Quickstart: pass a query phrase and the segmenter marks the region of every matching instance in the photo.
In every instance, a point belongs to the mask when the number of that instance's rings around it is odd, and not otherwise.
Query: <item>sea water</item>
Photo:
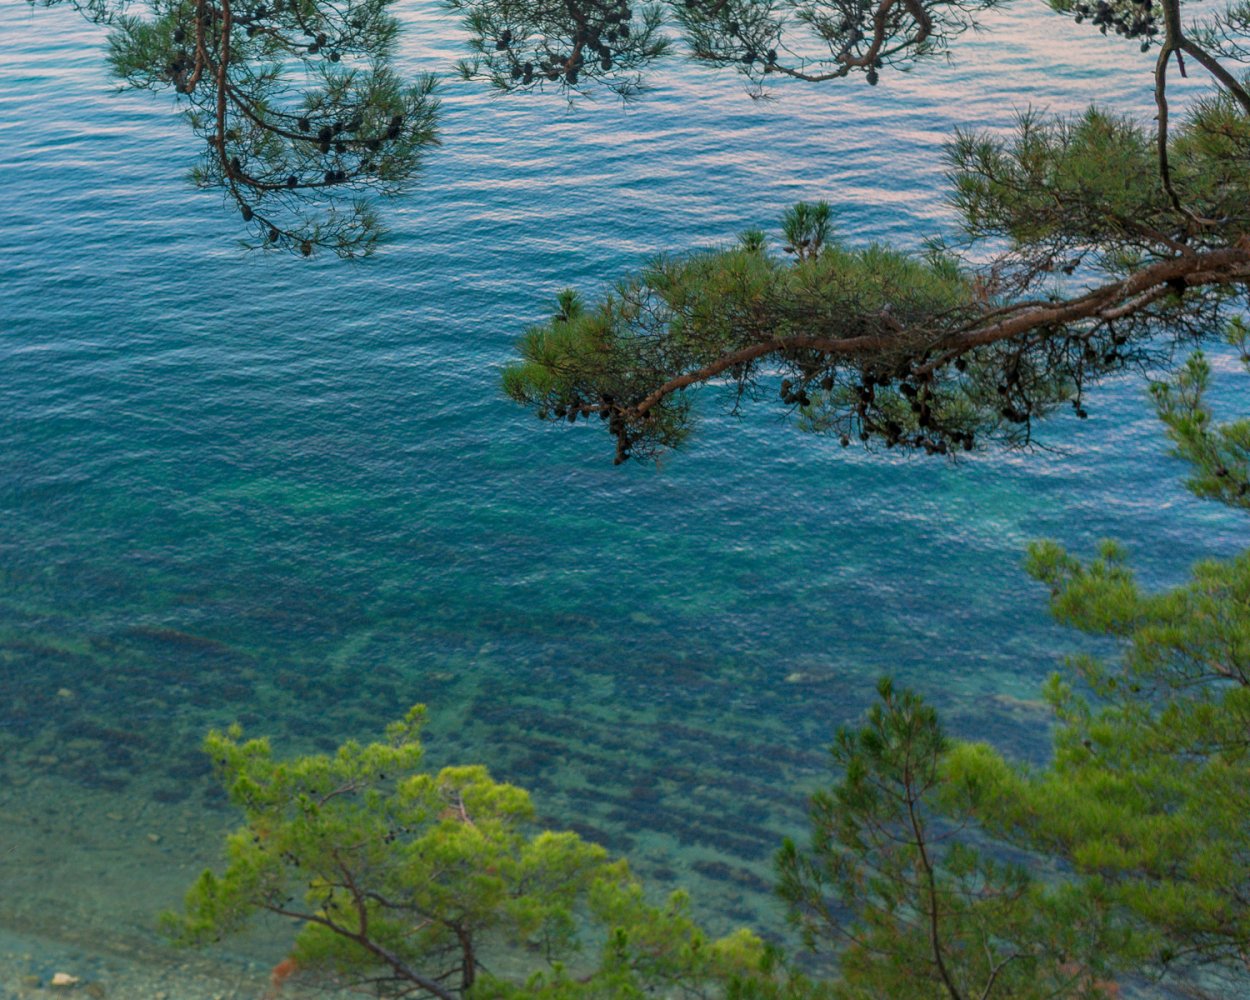
[[[71,12],[4,0],[0,12],[0,918],[30,975],[46,980],[55,949],[71,942],[85,962],[142,950],[147,966],[185,967],[154,935],[153,919],[217,853],[231,815],[198,747],[208,728],[236,721],[294,754],[373,737],[415,702],[428,703],[431,763],[480,762],[533,792],[543,823],[574,829],[628,856],[656,891],[689,888],[698,915],[719,931],[741,922],[776,929],[768,860],[783,834],[802,836],[804,796],[829,779],[825,749],[836,726],[856,720],[885,672],[922,691],[959,735],[988,739],[1023,758],[1045,756],[1047,719],[1038,688],[1066,653],[1092,643],[1048,621],[1043,590],[1019,566],[1029,539],[1054,537],[1084,555],[1101,536],[1122,537],[1149,584],[1178,583],[1194,559],[1237,552],[1247,541],[1243,521],[1186,493],[1135,375],[1097,389],[1086,422],[1058,416],[1028,455],[991,450],[959,463],[854,450],[799,432],[774,403],[729,416],[713,391],[698,394],[699,429],[690,446],[660,463],[617,467],[600,425],[546,426],[502,397],[498,377],[521,330],[551,313],[554,292],[571,284],[592,295],[657,253],[725,244],[749,226],[770,229],[797,199],[829,199],[844,240],[912,246],[952,229],[940,148],[957,126],[1002,131],[1028,106],[1069,114],[1096,100],[1122,113],[1151,116],[1150,57],[1025,2],[987,19],[988,33],[960,40],[953,59],[863,82],[777,87],[774,101],[752,102],[736,75],[670,61],[639,101],[565,101],[555,94],[496,97],[450,73],[465,38],[435,3],[400,3],[402,69],[444,74],[442,142],[411,192],[383,207],[393,235],[378,258],[359,264],[243,253],[236,213],[184,179],[197,150],[168,97],[119,92],[104,66],[105,34]],[[252,954],[270,962],[282,946],[259,944]]]

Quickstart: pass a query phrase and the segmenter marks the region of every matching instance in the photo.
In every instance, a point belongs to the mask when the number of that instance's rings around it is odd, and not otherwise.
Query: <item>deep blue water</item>
[[[1232,515],[1187,496],[1135,378],[1099,390],[1087,422],[1057,418],[1036,454],[984,453],[961,465],[862,453],[802,434],[766,405],[731,419],[708,394],[694,443],[659,466],[612,466],[609,440],[594,427],[548,427],[508,403],[497,384],[515,338],[567,283],[592,292],[656,252],[719,244],[751,225],[768,228],[795,199],[828,198],[845,239],[913,245],[949,227],[939,148],[956,124],[1001,129],[1027,104],[1071,112],[1096,99],[1128,113],[1151,114],[1147,56],[1023,3],[958,51],[957,63],[884,76],[881,86],[782,87],[775,102],[752,103],[734,77],[673,62],[638,103],[565,103],[556,96],[500,99],[448,78],[443,139],[414,191],[384,208],[394,236],[380,257],[360,265],[248,255],[236,248],[235,214],[185,182],[194,148],[165,98],[117,92],[103,65],[104,36],[71,13],[0,3],[0,729],[0,843],[13,845],[0,875],[0,922],[88,940],[148,931],[152,911],[170,903],[229,818],[211,789],[197,747],[206,727],[236,719],[296,750],[372,736],[415,700],[429,703],[432,761],[479,761],[534,791],[542,815],[622,849],[660,886],[689,885],[709,919],[770,919],[761,879],[780,832],[801,830],[802,797],[824,776],[824,744],[868,703],[874,677],[889,670],[939,703],[956,730],[1032,756],[1045,751],[1045,715],[1028,702],[1065,651],[1086,646],[1046,618],[1043,592],[1019,570],[1028,539],[1054,536],[1084,554],[1103,535],[1124,538],[1150,582],[1177,582],[1195,559],[1244,547],[1246,528]],[[402,5],[406,70],[447,70],[461,53],[458,28],[429,3]],[[87,810],[52,810],[68,796]]]

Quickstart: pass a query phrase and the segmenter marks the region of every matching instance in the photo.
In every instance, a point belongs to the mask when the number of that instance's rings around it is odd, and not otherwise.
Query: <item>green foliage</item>
[[[166,916],[166,929],[186,942],[212,941],[266,910],[299,922],[292,958],[303,974],[343,982],[367,980],[383,992],[508,1000],[642,997],[653,993],[738,1000],[1114,998],[1123,984],[1172,974],[1192,986],[1195,969],[1230,995],[1245,987],[1250,949],[1250,824],[1250,555],[1196,566],[1189,584],[1159,594],[1141,590],[1120,547],[1108,541],[1088,564],[1049,542],[1031,547],[1028,570],[1050,588],[1052,612],[1060,622],[1119,643],[1119,658],[1074,657],[1046,689],[1056,716],[1054,761],[1042,769],[1016,766],[988,745],[949,742],[932,707],[886,680],[862,728],[841,728],[831,750],[836,782],[810,799],[810,842],[804,848],[787,839],[777,857],[780,895],[824,979],[802,976],[748,930],[714,941],[698,927],[681,892],[656,907],[621,863],[571,833],[534,832],[529,798],[475,766],[421,772],[420,709],[388,729],[386,742],[281,763],[264,740],[243,741],[238,730],[211,735],[206,746],[246,824],[229,839],[226,871],[204,873],[188,894],[185,913]],[[1225,440],[1201,402],[1210,371],[1199,356],[1169,384],[1155,388],[1159,410],[1181,452],[1202,473],[1211,457],[1191,441],[1197,431]],[[836,258],[845,276],[861,263],[859,295],[879,294],[896,259],[848,253],[826,242],[814,248],[805,266]],[[687,263],[736,268],[730,290],[752,280],[765,289],[774,266],[750,235],[741,247]],[[567,335],[595,317],[572,290],[564,290],[553,327]],[[795,213],[811,245],[823,213]],[[516,974],[491,973],[502,954]]]
[[[840,729],[832,748],[833,763],[843,776],[830,790],[813,796],[810,807],[811,843],[806,851],[787,841],[778,857],[781,892],[808,948],[834,945],[840,970],[831,995],[848,998],[998,998],[1101,997],[1112,995],[1105,974],[1111,958],[1126,948],[1095,885],[1046,884],[1020,865],[1006,864],[975,845],[972,812],[945,768],[950,748],[933,710],[911,691],[897,692],[887,679],[879,684],[879,699],[861,730]]]
[[[1153,3],[1139,4],[1131,0],[1096,0],[1092,4],[1083,0],[1050,0],[1050,5],[1055,11],[1072,16],[1075,23],[1080,24],[1088,21],[1104,35],[1108,35],[1109,29],[1126,38],[1138,40],[1140,51],[1144,53],[1150,51],[1159,33],[1160,6]]]
[[[583,92],[591,82],[597,84],[622,97],[631,97],[641,89],[644,69],[671,50],[672,41],[661,32],[665,13],[658,3],[633,7],[625,0],[614,0],[549,4],[512,0],[443,0],[447,9],[462,16],[474,56],[459,65],[463,78],[484,80],[499,91],[541,90],[550,86],[568,94]]]
[[[1140,123],[1092,107],[1079,117],[1064,120],[1030,111],[1019,116],[1013,137],[960,132],[948,147],[956,205],[968,234],[975,239],[1008,239],[1016,253],[1043,261],[1051,271],[1087,267],[1114,277],[1123,277],[1149,260],[1165,258],[1176,251],[1176,211],[1158,170],[1157,135]],[[1172,182],[1186,204],[1202,216],[1221,219],[1220,225],[1199,227],[1183,241],[1191,248],[1224,246],[1250,228],[1250,176],[1236,165],[1250,150],[1250,122],[1228,95],[1217,95],[1197,103],[1184,125],[1171,136]],[[1184,310],[1174,298],[1172,323],[1179,322]]]
[[[91,17],[111,25],[110,60],[115,74],[130,88],[174,92],[186,123],[197,138],[200,157],[191,175],[197,186],[222,190],[239,212],[251,235],[248,246],[307,255],[324,248],[346,257],[372,254],[383,230],[366,194],[392,196],[405,189],[428,149],[437,144],[435,85],[431,75],[406,84],[388,67],[398,28],[389,11],[392,0],[356,0],[342,7],[317,0],[204,0],[145,0],[144,17],[131,13],[128,4],[96,0],[69,0]]]
[[[994,830],[1017,842],[1061,857],[1103,886],[1107,897],[1133,926],[1156,971],[1202,966],[1207,976],[1224,975],[1244,989],[1250,953],[1250,823],[1250,551],[1231,560],[1200,562],[1185,585],[1156,594],[1142,591],[1120,546],[1105,542],[1098,557],[1085,564],[1050,542],[1030,550],[1029,572],[1050,587],[1052,612],[1060,622],[1118,642],[1118,658],[1073,657],[1064,675],[1053,677],[1046,692],[1056,716],[1055,757],[1051,767],[1036,772],[1013,767],[987,746],[963,746],[953,754],[952,772]],[[1194,492],[1244,507],[1244,491],[1228,486],[1229,469],[1244,470],[1244,422],[1215,427],[1202,400],[1211,369],[1199,354],[1169,383],[1154,386],[1157,406],[1179,453],[1195,465]]]
[[[518,345],[522,360],[504,371],[504,388],[515,400],[534,406],[541,418],[559,420],[599,414],[617,441],[617,457],[642,456],[679,444],[690,429],[689,406],[680,394],[667,393],[644,405],[664,372],[714,371],[737,400],[759,395],[782,365],[782,398],[825,429],[847,434],[878,428],[896,441],[933,432],[943,420],[960,439],[971,422],[968,400],[997,409],[1002,403],[993,389],[962,393],[930,381],[909,396],[903,386],[861,399],[862,372],[857,359],[829,358],[820,348],[829,338],[854,337],[873,348],[875,365],[903,357],[915,346],[913,330],[957,322],[970,288],[952,261],[938,256],[924,261],[877,245],[852,250],[833,240],[828,205],[796,205],[783,223],[794,262],[765,252],[760,233],[745,234],[737,246],[719,251],[661,259],[598,303],[573,315],[562,309],[550,323],[530,330]]]
[[[826,201],[814,203],[799,202],[786,212],[782,219],[781,228],[787,243],[786,252],[796,254],[801,261],[818,256],[831,235],[831,207]]]
[[[420,770],[422,709],[414,708],[403,721],[388,727],[385,742],[362,745],[348,741],[336,753],[278,761],[264,738],[244,741],[238,728],[210,734],[204,745],[245,823],[226,840],[227,866],[223,873],[204,872],[188,892],[184,912],[162,917],[167,933],[186,944],[204,943],[239,930],[260,913],[278,914],[299,924],[292,953],[295,969],[323,981],[368,981],[381,993],[441,997],[627,998],[671,987],[693,996],[784,998],[788,979],[764,944],[747,930],[713,941],[693,922],[684,895],[675,893],[663,907],[650,904],[625,865],[572,833],[532,830],[533,808],[524,790],[493,781],[483,767],[447,767],[435,774]],[[514,980],[490,971],[510,963],[534,969]],[[599,946],[597,962],[582,953],[589,944]]]
[[[782,894],[809,948],[833,945],[839,973],[827,984],[802,978],[749,931],[713,941],[695,924],[683,895],[653,906],[622,863],[572,834],[533,830],[529,796],[472,766],[422,772],[418,710],[388,729],[386,741],[280,762],[266,741],[215,732],[206,744],[245,824],[227,840],[225,871],[203,873],[165,928],[188,944],[217,939],[265,912],[297,922],[292,960],[306,975],[371,982],[382,992],[439,997],[625,998],[660,993],[759,1000],[811,997],[1095,997],[1114,993],[1111,975],[1203,966],[1245,987],[1250,936],[1250,556],[1198,565],[1189,584],[1161,594],[1143,593],[1116,545],[1085,564],[1053,545],[1034,546],[1029,561],[1061,621],[1119,643],[1119,658],[1075,657],[1046,690],[1057,719],[1053,764],[1021,769],[984,744],[949,744],[930,708],[886,683],[864,729],[840,732],[832,752],[841,780],[811,800],[811,846],[785,845],[778,859]],[[1142,64],[1156,95],[1151,124],[1091,109],[1073,118],[1021,114],[1013,135],[958,133],[946,149],[961,235],[918,254],[836,240],[827,203],[799,203],[784,215],[779,254],[754,230],[725,250],[664,256],[593,302],[565,289],[552,319],[526,332],[503,378],[507,394],[549,421],[599,417],[615,441],[617,463],[681,445],[693,427],[687,388],[714,382],[738,405],[774,393],[808,430],[948,455],[988,438],[1027,445],[1033,421],[1066,400],[1082,418],[1089,384],[1223,328],[1250,359],[1244,313],[1250,269],[1249,3],[1240,0],[1184,26],[1180,0],[1051,0],[1059,13],[1160,52]],[[259,246],[308,256],[321,247],[349,257],[374,250],[381,224],[366,195],[402,191],[437,138],[433,78],[404,83],[388,67],[397,29],[387,0],[142,0],[69,0],[111,28],[111,65],[129,87],[173,92],[201,148],[195,183],[224,191]],[[940,53],[997,0],[682,0],[667,9],[617,0],[445,0],[465,21],[474,55],[461,70],[502,90],[637,93],[653,63],[672,49],[664,18],[679,25],[693,59],[738,69],[758,94],[769,77],[823,82],[860,72],[874,86],[884,70]],[[1212,369],[1201,354],[1152,392],[1177,455],[1191,464],[1196,494],[1250,508],[1250,421],[1217,424],[1207,399]],[[1178,123],[1169,119],[1167,71],[1185,56],[1214,82]],[[514,978],[484,970],[486,952],[530,968]],[[1024,851],[1010,864],[988,837],[1004,837]],[[1071,867],[1049,872],[1047,854]]]
[[[1170,210],[1158,176],[1151,136],[1139,124],[1092,108],[1076,119],[1049,118],[1031,110],[1018,116],[1015,134],[1006,140],[996,135],[959,132],[948,150],[955,190],[954,201],[970,234],[980,237],[1007,237],[1016,248],[1056,244],[1073,248],[1149,244],[1148,230],[1167,226]]]
[[[1174,445],[1174,453],[1188,462],[1194,470],[1186,485],[1198,496],[1217,500],[1234,507],[1250,510],[1250,420],[1244,419],[1217,424],[1206,400],[1211,374],[1210,365],[1200,351],[1190,357],[1186,364],[1171,380],[1152,384],[1151,389],[1160,416]],[[1250,364],[1250,331],[1241,317],[1236,317],[1229,323],[1229,340],[1241,350],[1243,361]]]

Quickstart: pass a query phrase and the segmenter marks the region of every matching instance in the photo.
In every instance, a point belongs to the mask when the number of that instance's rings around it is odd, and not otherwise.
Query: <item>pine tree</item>
[[[1250,631],[1250,551],[1229,560],[1200,562],[1185,585],[1159,593],[1145,593],[1131,571],[1123,547],[1107,542],[1096,559],[1084,564],[1053,543],[1035,544],[1030,553],[1030,572],[1050,587],[1052,611],[1061,622],[1117,642],[1118,658],[1075,657],[1046,690],[1058,723],[1053,764],[1039,771],[1015,767],[986,745],[962,746],[952,754],[950,778],[962,785],[983,819],[1001,836],[1067,861],[1074,871],[1097,881],[1149,948],[1138,972],[1185,975],[1224,995],[1240,995],[1250,981]],[[1192,490],[1242,508],[1248,422],[1217,423],[1205,397],[1210,366],[1198,355],[1169,382],[1154,386],[1156,402],[1178,455],[1193,463]],[[1233,340],[1243,343],[1241,324],[1234,324]]]
[[[789,978],[757,936],[745,930],[715,941],[697,926],[680,891],[658,906],[647,898],[624,864],[573,833],[537,830],[529,796],[519,788],[493,781],[481,766],[447,767],[433,774],[420,769],[422,708],[389,727],[384,743],[345,743],[336,753],[277,760],[267,739],[244,740],[238,728],[210,734],[204,746],[245,823],[227,839],[225,871],[205,871],[188,892],[184,911],[163,916],[166,933],[188,945],[219,940],[266,913],[297,925],[292,955],[275,970],[276,982],[297,975],[318,984],[366,985],[378,994],[455,1000],[462,997],[579,1000],[638,997],[675,988],[692,997],[787,1000]]]
[[[837,971],[828,986],[835,997],[901,1000],[1040,1000],[1056,997],[1097,999],[1115,995],[1111,972],[1129,951],[1132,941],[1095,885],[1040,878],[1034,866],[1008,861],[978,834],[975,817],[948,771],[952,745],[943,733],[935,711],[911,691],[898,691],[884,679],[864,727],[840,729],[832,748],[833,766],[840,776],[830,790],[813,795],[810,806],[811,843],[804,850],[787,840],[778,856],[779,888],[807,948],[830,959]]]

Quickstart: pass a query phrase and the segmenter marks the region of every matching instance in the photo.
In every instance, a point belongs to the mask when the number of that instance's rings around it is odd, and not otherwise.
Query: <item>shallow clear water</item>
[[[1126,112],[1151,113],[1148,79],[1136,51],[1026,5],[994,18],[991,33],[962,47],[957,64],[884,76],[880,87],[782,88],[775,103],[752,103],[734,77],[674,63],[640,102],[566,105],[558,97],[499,99],[449,79],[443,141],[414,192],[386,208],[395,236],[381,257],[361,265],[243,255],[232,212],[183,181],[193,150],[165,99],[117,93],[103,66],[103,35],[70,12],[0,4],[0,693],[0,924],[92,944],[147,938],[155,909],[171,904],[230,819],[206,777],[198,745],[207,727],[237,719],[295,751],[371,736],[417,700],[430,704],[432,761],[479,761],[533,791],[543,816],[625,851],[659,886],[687,885],[713,923],[776,920],[767,892],[768,858],[782,832],[800,831],[803,795],[824,777],[824,744],[868,703],[874,678],[888,670],[931,696],[958,730],[1032,756],[1045,751],[1044,715],[1032,699],[1061,654],[1082,642],[1047,621],[1043,594],[1018,568],[1026,540],[1053,536],[1084,553],[1099,536],[1124,537],[1148,580],[1175,583],[1194,559],[1244,547],[1247,532],[1233,516],[1189,498],[1133,378],[1101,389],[1086,423],[1060,418],[1043,433],[1052,450],[1025,456],[990,453],[959,465],[854,452],[801,434],[764,406],[733,420],[709,396],[693,446],[661,465],[612,467],[609,440],[593,427],[548,428],[502,399],[497,378],[517,335],[566,283],[593,290],[658,251],[721,243],[803,198],[828,198],[849,241],[882,238],[912,246],[948,225],[939,147],[956,124],[1004,129],[1026,104],[1073,111],[1095,98]],[[405,68],[448,69],[459,54],[460,34],[433,4],[406,5]]]

